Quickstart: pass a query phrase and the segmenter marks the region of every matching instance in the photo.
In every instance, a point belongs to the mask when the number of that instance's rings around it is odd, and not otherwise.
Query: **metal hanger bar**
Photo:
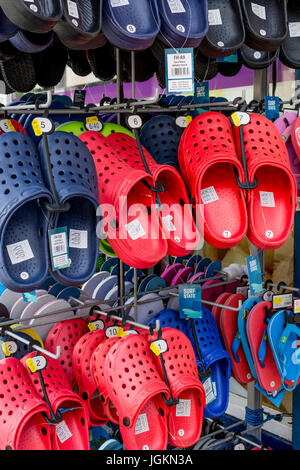
[[[299,295],[300,291],[300,288],[290,287],[291,286],[286,286],[282,285],[284,286],[280,286],[280,288],[285,290],[289,290],[293,292],[297,292]],[[268,283],[268,288],[269,286],[277,288],[278,286],[278,284],[270,283]]]
[[[61,350],[61,347],[59,346],[56,347],[56,352],[55,354],[37,345],[33,344],[32,348],[54,359],[59,359]],[[14,339],[18,341],[20,341],[29,346],[31,344],[29,340],[20,336],[9,330],[5,330],[5,335],[9,336]]]

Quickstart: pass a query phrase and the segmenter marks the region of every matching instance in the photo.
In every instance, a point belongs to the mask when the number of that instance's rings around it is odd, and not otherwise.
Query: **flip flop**
[[[270,344],[268,340],[267,331],[267,323],[265,322],[266,316],[265,309],[270,309],[272,305],[270,302],[265,301],[261,301],[251,309],[248,315],[246,326],[249,345],[258,381],[262,389],[270,393],[277,391],[281,387],[282,379],[276,365]]]
[[[54,39],[54,35],[52,31],[43,34],[39,33],[34,33],[26,31],[20,30],[14,36],[9,39],[12,45],[21,52],[32,54],[30,53],[36,53],[41,52],[45,50],[50,47]]]
[[[0,237],[2,249],[1,258],[0,281],[11,290],[22,292],[29,292],[35,289],[44,282],[48,274],[48,249],[47,232],[48,224],[47,209],[43,212],[39,206],[45,202],[52,203],[52,196],[44,184],[37,153],[32,142],[28,136],[18,132],[11,132],[0,135],[0,148],[4,157],[1,170],[2,176],[2,191],[0,196],[2,208]],[[27,217],[30,212],[31,218]]]
[[[239,302],[240,300],[245,301],[245,297],[240,294],[232,294],[225,302],[220,317],[220,326],[225,347],[232,360],[232,374],[239,383],[251,383],[254,379],[252,375],[243,349],[236,346],[236,341],[239,337],[238,332],[238,311],[226,309],[226,306],[233,307],[238,307]]]
[[[207,0],[194,0],[190,1],[184,0],[179,3],[169,2],[165,2],[162,0],[157,0],[161,21],[161,26],[159,36],[162,41],[169,46],[171,43],[173,47],[190,47],[194,48],[199,46],[201,42],[206,35],[208,30],[208,10]]]
[[[257,380],[257,376],[252,357],[248,339],[247,334],[246,322],[250,311],[257,303],[261,302],[260,298],[253,297],[246,300],[243,304],[241,309],[238,314],[238,331],[239,337],[237,336],[235,340],[235,350],[237,351],[240,346],[242,346],[244,352],[252,375]]]
[[[290,68],[294,68],[296,69],[300,68],[300,57],[298,48],[299,42],[300,31],[299,30],[300,16],[300,12],[299,3],[295,0],[289,0],[287,3],[287,17],[288,33],[285,39],[281,44],[280,51],[280,61],[285,65]]]
[[[209,280],[202,284],[202,286],[201,297],[203,301],[216,302],[216,300],[224,291],[224,286],[220,285],[221,286],[216,286],[217,283],[218,285],[218,280]],[[205,305],[208,310],[212,310],[213,306],[212,306],[208,304],[206,305]]]
[[[0,298],[1,303],[5,306],[9,313],[10,313],[12,308],[16,301],[17,301],[22,298],[22,293],[16,292],[9,289],[5,289],[1,295]]]
[[[176,124],[176,121],[174,117],[167,115],[158,115],[148,120],[143,126],[140,133],[141,144],[146,148],[156,162],[163,165],[164,164],[170,165],[179,170],[178,157],[178,148],[181,134],[180,129]]]
[[[241,2],[246,30],[246,43],[249,47],[260,50],[273,51],[281,45],[287,35],[287,3],[285,0],[281,2],[274,0],[270,1],[266,0],[260,0],[259,4],[245,0],[242,0]]]
[[[161,24],[158,8],[156,0],[135,0],[121,4],[104,0],[103,7],[103,19],[102,30],[108,40],[116,47],[127,50],[144,50],[150,47],[153,43],[155,38],[159,32]]]
[[[111,348],[120,338],[115,337],[113,338],[109,338],[100,343],[96,348],[92,354],[90,362],[90,367],[96,384],[99,392],[100,397],[104,410],[105,414],[110,422],[118,424],[119,422],[119,417],[116,410],[115,406],[110,400],[106,389],[104,371],[104,366],[107,355]]]
[[[17,25],[10,21],[4,13],[1,7],[0,10],[0,25],[1,29],[0,36],[0,42],[6,41],[8,39],[12,37],[18,32],[19,28]]]
[[[243,127],[245,154],[247,161],[247,167],[250,181],[257,180],[257,188],[250,190],[248,198],[248,209],[249,225],[247,235],[251,243],[262,249],[276,249],[283,245],[288,238],[292,228],[295,210],[297,205],[297,187],[295,178],[291,170],[288,153],[284,142],[275,125],[265,117],[257,114],[250,114],[250,123]],[[240,149],[238,134],[239,129],[235,126],[236,141],[239,155]]]
[[[155,207],[155,197],[149,186],[154,187],[154,179],[143,170],[133,168],[120,159],[112,147],[108,145],[107,140],[100,133],[89,131],[79,137],[87,146],[94,158],[100,190],[100,202],[102,209],[108,213],[103,225],[108,240],[112,248],[121,260],[130,266],[143,269],[154,266],[167,254],[167,241],[160,236],[159,218],[152,209],[151,215],[140,207]],[[116,213],[112,214],[112,207],[115,208]]]
[[[117,275],[113,275],[105,278],[97,285],[93,292],[92,297],[94,299],[104,300],[105,297],[108,293],[113,287],[117,286],[118,281],[118,277]]]
[[[141,324],[146,325],[151,318],[157,313],[164,309],[164,305],[163,301],[159,295],[154,293],[150,293],[144,295],[139,298],[140,303],[137,307],[137,322]],[[135,314],[135,309],[136,308],[132,307],[129,312],[130,317],[134,318]]]
[[[199,439],[202,431],[203,409],[206,405],[205,392],[203,386],[198,377],[198,373],[196,359],[191,342],[185,334],[172,328],[162,328],[161,335],[155,334],[153,339],[163,340],[167,342],[168,350],[159,356],[154,355],[155,364],[162,379],[167,376],[171,393],[173,397],[179,400],[177,404],[170,407],[168,419],[169,443],[176,447],[181,447],[185,448],[194,445]]]
[[[22,313],[24,309],[28,304],[28,301],[24,300],[23,296],[21,296],[13,305],[10,311],[10,315],[9,315],[11,319],[16,319],[16,320],[20,318]],[[43,290],[38,290],[34,292],[37,298],[40,296],[47,294],[47,291]]]
[[[212,389],[214,393],[214,398],[211,402],[206,404],[204,411],[204,417],[214,418],[225,413],[228,406],[229,398],[229,383],[231,375],[231,370],[232,362],[230,357],[226,350],[224,349],[218,329],[217,324],[214,319],[212,314],[207,308],[203,307],[201,317],[193,320],[195,331],[195,336],[193,331],[193,327],[190,321],[186,321],[188,336],[193,346],[195,352],[198,369],[200,373],[204,371],[204,367],[207,371],[211,370],[210,376]],[[201,357],[198,356],[200,351]]]
[[[33,0],[29,2],[25,0],[12,0],[8,2],[5,0],[1,0],[0,5],[8,18],[15,24],[25,30],[37,33],[44,33],[53,29],[53,28],[62,15],[61,3],[54,0]]]
[[[172,280],[171,285],[172,286],[177,286],[175,285],[186,283],[189,275],[193,273],[193,269],[190,267],[184,267],[184,268],[177,272],[177,273]]]
[[[244,193],[237,186],[234,168],[242,179],[243,170],[237,156],[232,130],[228,119],[220,113],[214,112],[205,112],[194,119],[184,132],[180,141],[179,154],[179,162],[182,174],[189,188],[192,198],[192,204],[197,216],[197,223],[200,230],[204,230],[204,238],[209,244],[218,248],[228,248],[236,245],[243,239],[247,231],[248,220]]]
[[[49,294],[45,294],[43,295],[42,295],[37,298],[37,302],[30,302],[26,305],[21,314],[20,319],[21,317],[20,322],[24,325],[29,326],[30,319],[34,316],[35,312],[39,310],[39,308],[40,308],[45,305],[52,301],[56,301],[56,297]]]
[[[211,310],[211,312],[218,327],[219,332],[221,331],[220,326],[220,317],[222,309],[222,307],[220,306],[213,306]],[[228,292],[223,292],[216,298],[215,302],[218,304],[219,304],[223,305],[225,302],[232,294]]]
[[[299,160],[300,162],[300,121],[299,116],[291,125],[291,138],[293,146]]]
[[[112,346],[106,357],[104,369],[105,384],[109,399],[114,403],[119,417],[120,430],[126,450],[162,450],[167,448],[168,439],[167,416],[167,407],[163,400],[163,395],[168,399],[170,394],[169,389],[165,383],[159,376],[147,339],[141,335],[128,335],[121,339]]]
[[[29,326],[35,330],[39,335],[44,343],[53,325],[57,322],[63,321],[69,318],[73,315],[70,305],[66,300],[62,299],[50,301],[39,309],[35,311],[33,319],[29,321]],[[63,313],[58,313],[62,310],[67,310]],[[43,320],[43,315],[45,317]]]
[[[300,330],[297,325],[288,321],[288,311],[280,310],[273,315],[268,324],[267,332],[269,341],[278,370],[282,378],[282,385],[286,391],[291,391],[295,389],[299,382],[300,371],[299,362],[299,342]]]
[[[208,19],[209,27],[206,35],[199,47],[201,53],[208,57],[217,58],[225,57],[231,55],[241,47],[245,40],[245,30],[242,16],[242,12],[240,2],[235,0],[208,0]]]
[[[59,359],[60,364],[71,385],[73,385],[75,380],[72,358],[73,350],[77,342],[82,336],[88,332],[88,329],[86,323],[81,317],[77,319],[74,319],[56,323],[51,329],[48,334],[45,343],[45,348],[49,351],[55,353],[57,346],[61,346],[61,353]]]
[[[100,343],[105,340],[105,330],[95,330],[87,333],[78,340],[73,349],[72,359],[75,378],[76,382],[75,389],[78,394],[85,402],[89,417],[89,426],[97,426],[105,424],[108,420],[104,411],[103,405],[97,393],[97,386],[90,367],[90,359],[93,352]]]
[[[239,61],[245,66],[251,69],[256,70],[263,69],[270,66],[279,56],[279,47],[273,51],[261,51],[253,49],[248,46],[245,43],[238,52],[239,57]]]
[[[110,273],[106,271],[101,271],[101,272],[94,274],[87,282],[83,284],[81,289],[88,297],[92,298],[93,293],[95,289],[102,281],[110,276]]]
[[[159,203],[159,214],[163,232],[168,242],[168,254],[172,256],[182,256],[194,250],[200,244],[200,237],[192,213],[189,209],[189,200],[184,182],[176,169],[168,165],[160,165],[156,163],[147,150],[143,148],[144,156],[155,181],[163,184],[166,190],[158,193]],[[124,161],[136,169],[144,169],[144,165],[141,158],[138,145],[135,139],[125,135],[115,133],[107,137],[107,142],[111,145]]]
[[[1,449],[10,450],[51,450],[51,436],[52,432],[51,427],[45,420],[45,416],[49,417],[49,410],[47,404],[40,397],[30,379],[27,371],[20,361],[15,358],[8,358],[0,360],[0,374],[6,378],[1,383],[0,392],[0,405],[2,413],[0,440],[0,445]],[[22,407],[19,403],[22,402]]]
[[[77,0],[71,3],[66,0],[61,0],[61,4],[63,11],[63,17],[55,26],[54,30],[62,43],[70,49],[82,49],[86,50],[91,48],[91,41],[95,42],[95,47],[101,47],[106,42],[104,36],[100,34],[102,23],[102,0],[95,2],[91,0]]]
[[[65,374],[58,361],[47,356],[40,355],[46,359],[46,367],[38,373],[29,371],[29,375],[34,387],[36,391],[43,400],[44,394],[39,374],[41,374],[51,407],[55,416],[60,412],[61,414],[61,420],[53,427],[52,436],[52,450],[90,450],[88,419],[87,413],[83,401],[77,394],[72,391],[70,384]],[[34,352],[22,358],[21,363],[25,366],[38,355]]]
[[[54,183],[60,204],[70,204],[70,211],[58,214],[55,218],[52,228],[67,227],[69,242],[69,258],[71,262],[70,267],[60,270],[51,270],[54,279],[66,286],[78,286],[84,283],[95,273],[98,259],[99,244],[96,232],[97,218],[96,211],[99,204],[97,178],[94,162],[88,150],[77,136],[63,132],[55,132],[47,137],[50,150],[50,160],[53,166]],[[50,186],[49,177],[47,171],[47,158],[44,144],[41,140],[39,150],[43,172],[47,186]]]

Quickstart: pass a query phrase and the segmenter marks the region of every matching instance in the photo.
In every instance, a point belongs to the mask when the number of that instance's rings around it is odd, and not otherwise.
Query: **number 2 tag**
[[[43,356],[36,356],[26,360],[26,363],[29,369],[32,373],[45,369],[47,365],[47,361],[45,357]]]

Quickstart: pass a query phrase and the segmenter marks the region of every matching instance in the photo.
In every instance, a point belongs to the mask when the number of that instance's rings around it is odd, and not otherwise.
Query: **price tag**
[[[103,128],[103,124],[101,120],[96,116],[86,117],[85,125],[86,129],[90,131],[96,131],[100,132]]]
[[[6,133],[7,132],[16,132],[16,130],[11,120],[12,119],[4,119],[0,120],[0,127],[1,131]]]
[[[33,373],[37,372],[37,371],[45,369],[47,365],[47,361],[45,357],[43,356],[35,356],[31,358],[26,359],[26,363],[30,371]]]
[[[295,314],[296,314],[300,313],[300,299],[294,299],[294,305],[293,310]]]
[[[157,356],[164,353],[168,351],[168,344],[164,339],[160,339],[152,342],[151,342],[150,346],[150,350]]]
[[[194,52],[192,48],[180,48],[174,54],[174,49],[165,49],[166,81],[167,94],[194,94]]]
[[[70,266],[71,262],[69,257],[68,242],[67,231],[67,227],[60,227],[62,228],[53,229],[48,231],[50,250],[52,267],[53,271],[66,268]]]
[[[74,106],[82,108],[85,104],[86,90],[82,89],[83,90],[77,89],[74,93],[73,102]]]
[[[272,301],[272,305],[273,309],[277,309],[288,308],[293,306],[293,295],[292,293],[289,293],[285,294],[273,295]]]
[[[93,322],[90,322],[88,325],[89,330],[91,331],[100,330],[104,330],[105,325],[103,320],[97,320]]]
[[[137,129],[141,128],[143,123],[141,117],[138,115],[132,115],[127,118],[127,122],[128,126],[132,129]]]
[[[180,318],[184,319],[191,318],[202,318],[201,289],[201,285],[181,284],[179,287],[179,298]]]
[[[43,134],[50,134],[54,132],[55,128],[53,121],[52,122],[49,118],[40,117],[36,118],[32,121],[32,127],[36,136],[40,136]]]
[[[6,358],[14,354],[18,351],[18,347],[16,342],[14,341],[8,341],[1,344],[2,350],[4,353]]]
[[[259,258],[258,255],[255,255],[251,256],[246,259],[247,263],[248,272],[249,278],[250,290],[251,296],[261,293],[263,290],[262,279],[262,275]]]
[[[208,377],[203,383],[206,395],[206,405],[210,404],[212,402],[216,399],[216,397],[211,377]]]

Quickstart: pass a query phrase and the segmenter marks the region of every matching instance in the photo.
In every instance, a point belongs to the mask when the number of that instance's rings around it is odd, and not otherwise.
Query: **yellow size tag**
[[[192,117],[193,116],[189,115],[187,116],[186,117],[186,126],[188,126],[192,121]]]
[[[118,327],[116,336],[120,338],[122,338],[126,336],[126,334],[123,328],[122,327]]]
[[[282,303],[283,301],[282,297],[274,297],[273,302],[274,300],[274,305],[277,305]]]
[[[37,368],[32,359],[33,358],[28,358],[26,361],[26,363],[29,369],[32,373],[36,372]]]
[[[241,126],[241,122],[238,114],[237,113],[233,113],[231,117],[233,122],[235,126],[239,127]]]
[[[41,129],[40,125],[37,119],[34,119],[32,123],[32,125],[34,132],[36,136],[41,136],[43,133]]]
[[[89,124],[97,123],[98,121],[98,117],[96,116],[90,116],[92,117],[87,117],[86,119],[86,123]]]
[[[6,342],[5,342],[3,343],[2,344],[2,349],[6,357],[10,356],[11,354],[11,353],[8,346]]]
[[[10,119],[7,119],[7,124],[10,130],[10,131],[15,132],[16,132],[16,130]]]
[[[95,331],[96,330],[95,326],[91,321],[89,324],[88,322],[88,327],[90,331]]]
[[[151,351],[157,356],[159,356],[161,353],[160,349],[153,343],[151,343],[150,348]]]

